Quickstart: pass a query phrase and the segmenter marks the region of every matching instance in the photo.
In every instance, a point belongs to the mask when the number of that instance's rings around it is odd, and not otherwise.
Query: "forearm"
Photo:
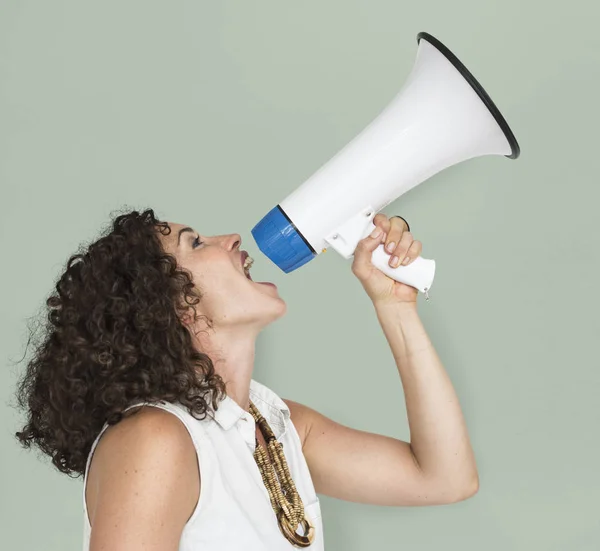
[[[478,486],[478,477],[475,459],[470,443],[467,429],[455,390],[426,332],[418,314],[416,303],[402,303],[394,305],[375,306],[377,316],[393,354],[404,390],[411,439],[410,443],[415,458],[423,473],[429,478],[449,485],[450,489],[459,492]]]

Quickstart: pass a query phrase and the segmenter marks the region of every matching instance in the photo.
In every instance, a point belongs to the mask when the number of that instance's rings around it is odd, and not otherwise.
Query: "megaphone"
[[[507,122],[482,86],[456,56],[443,44],[428,33],[422,32],[417,35],[418,50],[413,68],[404,86],[383,111],[359,134],[307,180],[263,217],[251,232],[260,250],[285,273],[294,271],[331,246],[346,259],[352,257],[359,241],[369,235],[374,228],[372,219],[385,206],[431,176],[450,166],[471,158],[486,155],[502,155],[515,160],[520,154],[519,145]],[[393,279],[414,287],[427,296],[435,275],[435,261],[419,257],[407,266],[389,267],[389,256],[382,243],[372,254],[372,263]]]

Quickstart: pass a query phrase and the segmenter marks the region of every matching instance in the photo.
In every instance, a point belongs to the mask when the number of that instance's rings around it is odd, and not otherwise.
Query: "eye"
[[[193,242],[193,248],[195,248],[204,242],[201,242],[199,236],[195,238]]]

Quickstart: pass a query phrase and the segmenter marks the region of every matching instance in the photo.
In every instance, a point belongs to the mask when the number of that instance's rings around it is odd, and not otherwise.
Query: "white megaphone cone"
[[[507,123],[489,96],[475,78],[447,47],[427,33],[418,33],[419,46],[414,66],[403,88],[377,118],[313,175],[266,215],[251,231],[260,250],[287,274],[326,250],[329,244],[345,258],[351,258],[358,243],[374,229],[372,220],[379,211],[398,197],[443,169],[468,159],[485,155],[503,155],[516,160],[520,152],[518,143]],[[389,255],[382,244],[373,252],[372,263],[393,279],[412,286],[426,294],[431,287],[435,272],[435,261],[418,257],[409,266],[389,267]]]

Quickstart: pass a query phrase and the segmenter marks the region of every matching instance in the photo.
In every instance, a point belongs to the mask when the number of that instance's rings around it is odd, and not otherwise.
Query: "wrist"
[[[385,301],[379,302],[373,301],[373,305],[377,311],[409,312],[413,312],[417,311],[417,301]]]
[[[416,302],[397,302],[395,303],[374,303],[375,310],[377,318],[382,322],[392,320],[394,324],[399,323],[412,323],[412,321],[419,317],[417,306]]]

